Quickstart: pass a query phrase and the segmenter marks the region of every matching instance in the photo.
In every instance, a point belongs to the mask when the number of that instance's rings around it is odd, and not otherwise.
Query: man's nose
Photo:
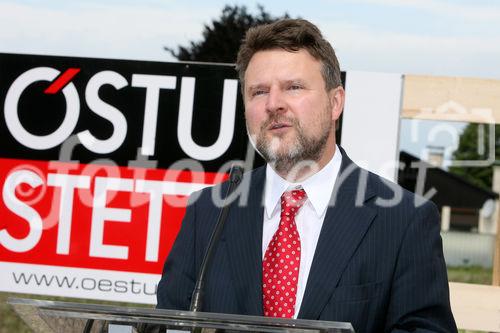
[[[278,112],[282,112],[286,110],[286,102],[284,98],[284,96],[281,90],[277,87],[272,87],[269,92],[266,102],[266,108],[267,112],[273,113]]]

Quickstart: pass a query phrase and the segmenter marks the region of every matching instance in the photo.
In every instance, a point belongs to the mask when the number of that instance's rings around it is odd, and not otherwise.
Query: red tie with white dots
[[[295,221],[295,217],[303,204],[307,198],[305,191],[301,189],[284,192],[281,198],[281,216],[278,229],[269,244],[264,256],[263,263],[263,307],[265,316],[274,317],[292,318],[295,311],[296,297],[299,273],[301,247],[300,240]]]

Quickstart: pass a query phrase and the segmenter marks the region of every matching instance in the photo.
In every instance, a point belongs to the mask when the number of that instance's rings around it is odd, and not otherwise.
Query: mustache
[[[261,126],[261,130],[264,130],[268,128],[271,124],[276,123],[286,123],[290,124],[294,127],[298,127],[299,123],[295,118],[288,117],[281,115],[272,114]]]

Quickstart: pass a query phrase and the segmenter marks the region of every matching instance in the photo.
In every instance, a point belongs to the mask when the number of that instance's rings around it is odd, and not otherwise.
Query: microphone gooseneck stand
[[[229,177],[229,183],[223,205],[218,217],[216,224],[212,233],[201,265],[200,270],[192,296],[190,307],[190,311],[195,312],[201,311],[203,302],[205,278],[207,270],[210,267],[214,251],[215,245],[217,244],[223,229],[229,212],[230,204],[227,202],[230,195],[241,181],[243,174],[243,169],[239,166],[232,166]]]
[[[234,166],[231,167],[229,178],[229,182],[224,201],[215,226],[210,237],[208,245],[206,249],[192,296],[190,306],[190,311],[195,312],[201,312],[203,303],[204,289],[205,279],[206,273],[211,263],[215,246],[217,244],[221,234],[229,212],[230,202],[228,202],[228,197],[232,194],[234,190],[241,181],[243,176],[243,169],[239,166]],[[162,325],[153,325],[145,324],[140,326],[139,324],[138,331],[142,333],[150,332],[153,333],[163,333],[166,331],[166,327]],[[197,333],[202,333],[202,328],[198,327],[193,327],[190,332]]]

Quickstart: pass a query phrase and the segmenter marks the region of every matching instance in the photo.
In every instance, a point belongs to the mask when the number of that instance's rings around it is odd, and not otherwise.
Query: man
[[[450,310],[446,268],[442,252],[437,210],[432,203],[419,201],[410,193],[356,166],[335,142],[335,126],[344,106],[344,92],[341,83],[339,66],[334,51],[315,26],[307,21],[288,19],[250,29],[240,49],[237,64],[243,93],[248,134],[252,143],[267,162],[266,166],[246,174],[243,181],[249,184],[247,205],[233,203],[207,279],[203,311],[351,322],[356,332],[456,332],[456,327]],[[198,270],[220,210],[211,198],[221,187],[203,190],[187,209],[181,230],[166,262],[163,276],[158,289],[158,308],[188,309]],[[223,192],[228,184],[221,184]]]

